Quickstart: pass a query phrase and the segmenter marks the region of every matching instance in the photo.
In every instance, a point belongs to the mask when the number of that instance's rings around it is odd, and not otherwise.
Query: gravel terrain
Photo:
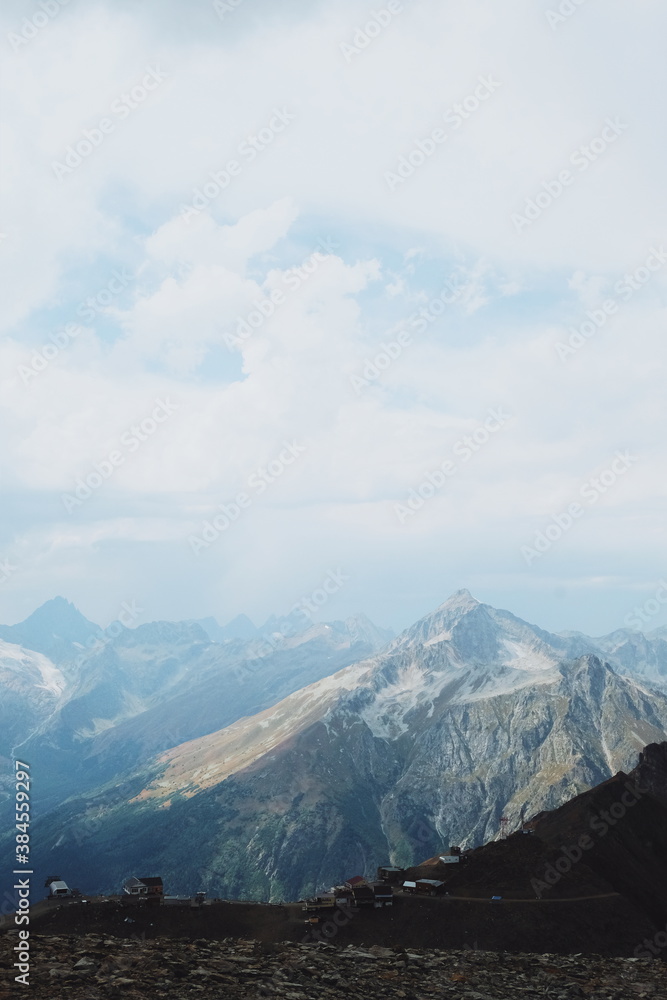
[[[667,999],[667,966],[657,959],[605,958],[593,955],[514,954],[480,951],[399,950],[379,946],[338,948],[328,944],[272,943],[233,939],[219,941],[171,939],[129,940],[92,934],[78,937],[30,935],[31,961],[30,986],[23,987],[13,982],[14,933],[0,938],[0,997],[14,999],[23,995],[39,1000],[62,998],[96,1000],[111,997],[204,997],[208,1000],[275,997],[287,1000],[324,1000],[328,997],[383,998],[458,998],[462,1000],[510,1000],[590,998],[594,1000]]]

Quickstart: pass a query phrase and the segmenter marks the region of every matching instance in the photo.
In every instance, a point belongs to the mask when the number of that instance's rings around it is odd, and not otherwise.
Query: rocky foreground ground
[[[572,956],[515,954],[480,951],[397,950],[378,946],[337,948],[329,944],[262,943],[248,940],[126,940],[91,934],[79,937],[31,936],[31,962],[30,985],[26,987],[13,982],[14,933],[0,938],[1,997],[14,999],[23,995],[38,1000],[69,998],[73,1000],[104,1000],[109,997],[146,998],[203,996],[208,1000],[274,997],[284,1000],[325,1000],[330,997],[423,999],[456,997],[465,1000],[525,1000],[532,998],[610,1000],[667,999],[667,965],[657,960],[579,955]]]

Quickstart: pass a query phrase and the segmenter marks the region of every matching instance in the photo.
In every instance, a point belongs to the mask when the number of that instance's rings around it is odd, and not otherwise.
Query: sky
[[[223,623],[244,612],[257,622],[309,600],[319,621],[365,612],[381,626],[401,630],[465,586],[478,598],[551,630],[577,629],[597,636],[640,619],[646,631],[667,624],[664,401],[667,262],[664,101],[667,12],[661,0],[506,0],[270,3],[266,0],[7,1],[0,12],[3,134],[0,264],[5,292],[0,331],[2,524],[0,538],[0,621],[18,622],[55,594],[71,599],[90,620],[106,625],[129,600],[141,609],[136,622],[214,616]]]

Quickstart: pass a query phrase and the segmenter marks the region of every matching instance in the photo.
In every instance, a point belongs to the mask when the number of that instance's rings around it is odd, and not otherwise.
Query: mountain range
[[[18,753],[30,763],[35,784],[34,865],[65,872],[87,891],[112,891],[132,872],[161,873],[175,893],[203,887],[220,896],[278,900],[298,898],[356,873],[372,873],[379,863],[413,864],[453,843],[473,847],[497,836],[502,816],[511,829],[524,817],[555,807],[622,770],[631,770],[642,747],[667,739],[667,629],[645,634],[624,629],[597,639],[577,633],[550,633],[460,592],[394,639],[361,616],[290,632],[281,618],[261,629],[236,618],[231,634],[211,620],[124,627],[82,656],[93,626],[65,601],[50,602],[19,626],[0,628],[0,687],[4,712],[15,721],[4,733],[3,754]]]
[[[18,626],[0,626],[0,764],[6,780],[12,751],[20,752],[46,780],[35,784],[32,804],[43,812],[75,793],[110,779],[151,754],[225,726],[244,715],[256,713],[299,688],[359,659],[386,643],[392,632],[377,628],[363,615],[323,625],[311,624],[297,632],[294,623],[283,618],[281,633],[274,617],[259,629],[242,615],[223,629],[215,620],[149,623],[130,629],[117,622],[103,630],[84,618],[68,601],[58,598],[48,602]],[[217,628],[218,640],[209,637]]]

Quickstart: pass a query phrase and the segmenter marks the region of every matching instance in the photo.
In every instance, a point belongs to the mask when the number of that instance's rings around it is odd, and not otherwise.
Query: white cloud
[[[8,592],[8,618],[48,595],[61,570],[73,596],[88,595],[89,566],[98,566],[93,600],[106,607],[109,587],[140,564],[147,601],[160,614],[228,613],[272,611],[284,574],[289,592],[307,593],[340,552],[356,580],[336,598],[341,607],[366,606],[385,622],[404,614],[404,595],[385,581],[404,577],[416,613],[461,583],[516,578],[529,606],[537,580],[614,577],[594,571],[604,536],[630,577],[663,572],[653,513],[662,502],[665,271],[659,270],[568,361],[554,349],[665,236],[664,139],[658,130],[664,9],[654,1],[644,5],[641,18],[624,4],[588,5],[553,32],[540,5],[522,0],[502,9],[488,0],[458,6],[429,0],[410,7],[348,65],[339,50],[368,12],[351,2],[263,10],[258,22],[248,1],[221,25],[212,8],[98,3],[68,7],[6,63],[15,92],[3,181],[14,193],[6,202],[0,258],[9,290],[4,319],[2,406],[9,421],[1,452],[13,488],[39,510],[39,531],[29,531],[21,515],[6,528],[6,548],[30,549]],[[636,448],[642,460],[613,494],[530,574],[514,559],[527,535],[618,449]],[[307,452],[202,560],[193,559],[186,540],[191,528],[246,486],[250,474],[292,438],[307,442]],[[402,530],[391,509],[497,403],[513,412],[513,422]],[[131,454],[81,510],[67,515],[58,496],[91,471],[165,395],[179,403],[173,416]],[[118,265],[135,277],[27,386],[18,372],[58,324],[76,320],[76,303],[103,288]],[[63,180],[56,180],[51,163],[109,113],[114,101],[159,65],[166,78]],[[444,309],[361,394],[349,379],[454,277],[460,286],[458,300]],[[438,127],[448,138],[392,192],[383,176]],[[511,218],[567,167],[574,180],[518,234]],[[601,133],[609,117],[628,125],[584,171],[570,157]],[[157,565],[178,564],[180,598],[149,574],[147,545]],[[219,193],[205,185],[232,160],[240,165]],[[22,22],[23,6],[9,3],[2,12],[5,33]],[[474,108],[480,76],[500,84]],[[206,189],[206,206],[187,220],[182,209]],[[616,72],[621,47],[627,72]],[[454,109],[468,98],[466,119]],[[339,246],[317,250],[331,236]]]

